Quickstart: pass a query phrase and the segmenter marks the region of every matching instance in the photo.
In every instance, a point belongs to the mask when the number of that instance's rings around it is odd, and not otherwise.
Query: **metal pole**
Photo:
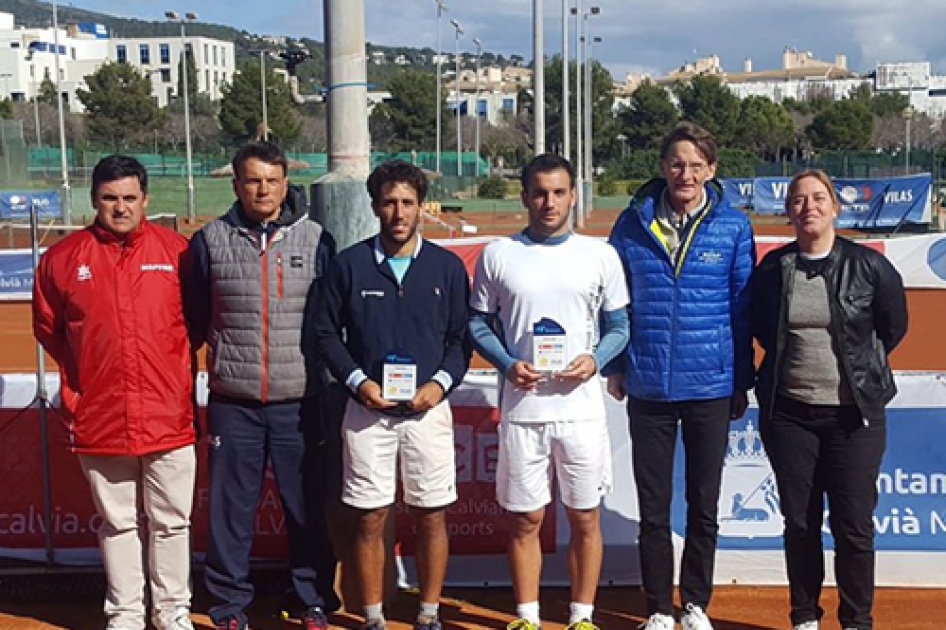
[[[260,68],[261,90],[262,111],[263,133],[263,140],[268,142],[268,134],[269,130],[268,123],[267,98],[266,89],[267,91],[265,69],[264,50],[260,50]]]
[[[370,168],[369,151],[370,143],[367,119],[367,74],[365,48],[365,13],[363,0],[326,0],[325,5],[325,20],[326,38],[331,37],[332,41],[326,57],[329,86],[328,113],[329,167],[330,171],[366,178]]]
[[[372,211],[366,188],[366,184],[370,163],[370,140],[368,126],[367,83],[367,68],[364,0],[324,0],[325,55],[329,173],[315,182],[312,187],[312,216],[333,235],[340,250],[377,232],[377,220]]]
[[[480,76],[481,70],[482,42],[477,37],[473,40],[477,47],[475,101],[474,112],[476,117],[475,130],[475,175],[478,180],[480,176],[480,159],[481,137],[481,117],[479,109],[480,105],[481,87],[481,80]]]
[[[456,125],[457,143],[457,177],[459,178],[463,176],[462,163],[462,126],[460,100],[461,96],[460,87],[460,75],[461,71],[460,50],[459,44],[460,38],[464,31],[456,19],[451,21],[455,29],[455,66],[456,70],[455,85]]]
[[[568,39],[569,31],[569,0],[562,0],[562,114],[563,136],[563,155],[566,160],[570,160],[571,150],[571,146],[570,129],[571,125],[570,116],[570,72],[569,43]]]
[[[576,226],[585,227],[584,216],[585,201],[584,196],[583,149],[582,86],[583,73],[582,44],[583,40],[582,31],[583,17],[581,0],[576,0],[576,7],[574,13],[576,17],[576,83],[575,87],[576,101],[576,154],[575,158],[576,174]]]
[[[437,7],[437,78],[436,105],[436,172],[441,174],[442,130],[442,105],[443,101],[442,82],[442,31],[441,27],[442,21],[442,12],[448,9],[443,0],[435,0]]]
[[[47,567],[55,564],[55,551],[53,546],[52,531],[51,469],[48,447],[48,416],[47,412],[48,394],[46,387],[46,372],[45,355],[43,347],[37,342],[36,347],[37,373],[37,382],[35,398],[39,408],[40,442],[42,458],[44,541]],[[34,276],[39,263],[38,217],[35,202],[31,202],[30,207],[30,233]]]
[[[544,74],[544,11],[543,0],[533,0],[533,27],[534,31],[533,54],[534,76],[533,80],[534,100],[534,146],[536,155],[545,153],[545,106],[544,91],[545,87]]]
[[[35,74],[35,63],[31,63],[31,75],[33,82],[33,88],[34,118],[36,138],[37,148],[42,148],[42,141],[40,123],[39,107],[38,96],[39,96]]]
[[[905,175],[909,175],[910,163],[910,156],[912,140],[911,135],[911,126],[912,112],[909,107],[908,107],[905,119]]]
[[[186,156],[187,196],[187,218],[189,223],[196,221],[195,199],[190,120],[188,70],[187,47],[185,25],[185,18],[181,17],[182,65],[183,78],[182,83],[184,95],[185,142]]]
[[[590,182],[593,178],[592,159],[593,155],[592,134],[593,111],[592,106],[592,66],[593,54],[590,29],[587,14],[585,20],[585,30],[584,53],[585,68],[584,95],[585,100],[584,109],[584,146],[585,154],[583,162],[586,182]]]
[[[584,149],[585,153],[583,161],[584,171],[584,184],[585,188],[583,213],[585,220],[593,209],[593,173],[592,162],[593,158],[592,113],[592,50],[588,18],[590,14],[586,14],[584,21],[584,53],[585,75],[584,88],[585,94],[584,117]]]
[[[54,52],[54,69],[56,76],[57,109],[60,140],[60,148],[62,183],[62,198],[61,202],[63,222],[67,225],[72,225],[71,197],[64,118],[60,71],[57,2],[53,0],[52,5],[53,10]]]

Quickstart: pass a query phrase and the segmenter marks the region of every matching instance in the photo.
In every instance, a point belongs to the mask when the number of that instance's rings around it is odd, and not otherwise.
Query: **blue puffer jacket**
[[[721,188],[714,182],[707,185],[708,207],[694,219],[695,223],[681,245],[682,251],[675,266],[655,227],[655,212],[667,183],[664,179],[654,179],[640,189],[614,226],[610,241],[621,257],[626,273],[630,296],[631,339],[624,356],[607,367],[609,373],[625,373],[625,387],[628,394],[639,399],[668,402],[710,399],[731,396],[734,390],[749,390],[754,384],[753,354],[749,321],[750,279],[755,264],[755,250],[751,224],[743,214],[731,208],[723,197]]]

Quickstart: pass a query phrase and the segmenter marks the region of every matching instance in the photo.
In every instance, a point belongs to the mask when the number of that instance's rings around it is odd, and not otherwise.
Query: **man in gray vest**
[[[309,217],[303,189],[288,185],[288,159],[278,146],[261,141],[243,146],[233,160],[233,189],[238,199],[227,213],[203,227],[191,240],[184,274],[185,312],[195,348],[206,342],[209,379],[209,540],[206,558],[206,586],[214,602],[209,612],[217,630],[247,630],[246,608],[253,598],[249,561],[256,513],[268,460],[278,485],[286,524],[293,589],[303,607],[302,626],[305,630],[328,628],[326,616],[340,606],[334,588],[335,560],[324,521],[324,472],[315,469],[324,458],[315,453],[323,438],[316,400],[321,384],[318,370],[306,363],[301,350],[304,310],[335,251],[334,239]]]

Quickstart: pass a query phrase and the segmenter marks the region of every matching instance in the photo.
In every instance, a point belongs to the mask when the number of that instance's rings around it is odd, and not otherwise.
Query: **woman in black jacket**
[[[790,182],[785,205],[797,240],[766,255],[753,277],[752,330],[765,353],[757,387],[763,441],[775,474],[784,518],[785,551],[791,599],[791,617],[795,630],[818,630],[823,611],[818,604],[824,576],[822,535],[825,495],[828,503],[828,519],[835,543],[835,572],[840,594],[839,621],[844,630],[871,630],[874,583],[873,513],[877,502],[876,480],[886,442],[885,406],[897,392],[887,357],[907,332],[907,308],[901,277],[882,254],[837,235],[833,223],[841,207],[833,183],[822,171],[805,171]]]

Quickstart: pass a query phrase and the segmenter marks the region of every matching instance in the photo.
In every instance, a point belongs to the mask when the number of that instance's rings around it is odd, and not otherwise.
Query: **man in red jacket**
[[[62,408],[66,414],[70,448],[77,453],[102,524],[98,532],[107,581],[106,602],[107,630],[146,630],[145,585],[149,584],[153,625],[159,630],[194,630],[190,620],[190,564],[189,533],[195,474],[192,356],[183,317],[178,266],[188,244],[179,234],[147,223],[147,172],[135,158],[111,155],[98,163],[92,173],[92,203],[97,215],[94,224],[54,245],[42,257],[34,280],[33,319],[34,335],[60,366]]]

